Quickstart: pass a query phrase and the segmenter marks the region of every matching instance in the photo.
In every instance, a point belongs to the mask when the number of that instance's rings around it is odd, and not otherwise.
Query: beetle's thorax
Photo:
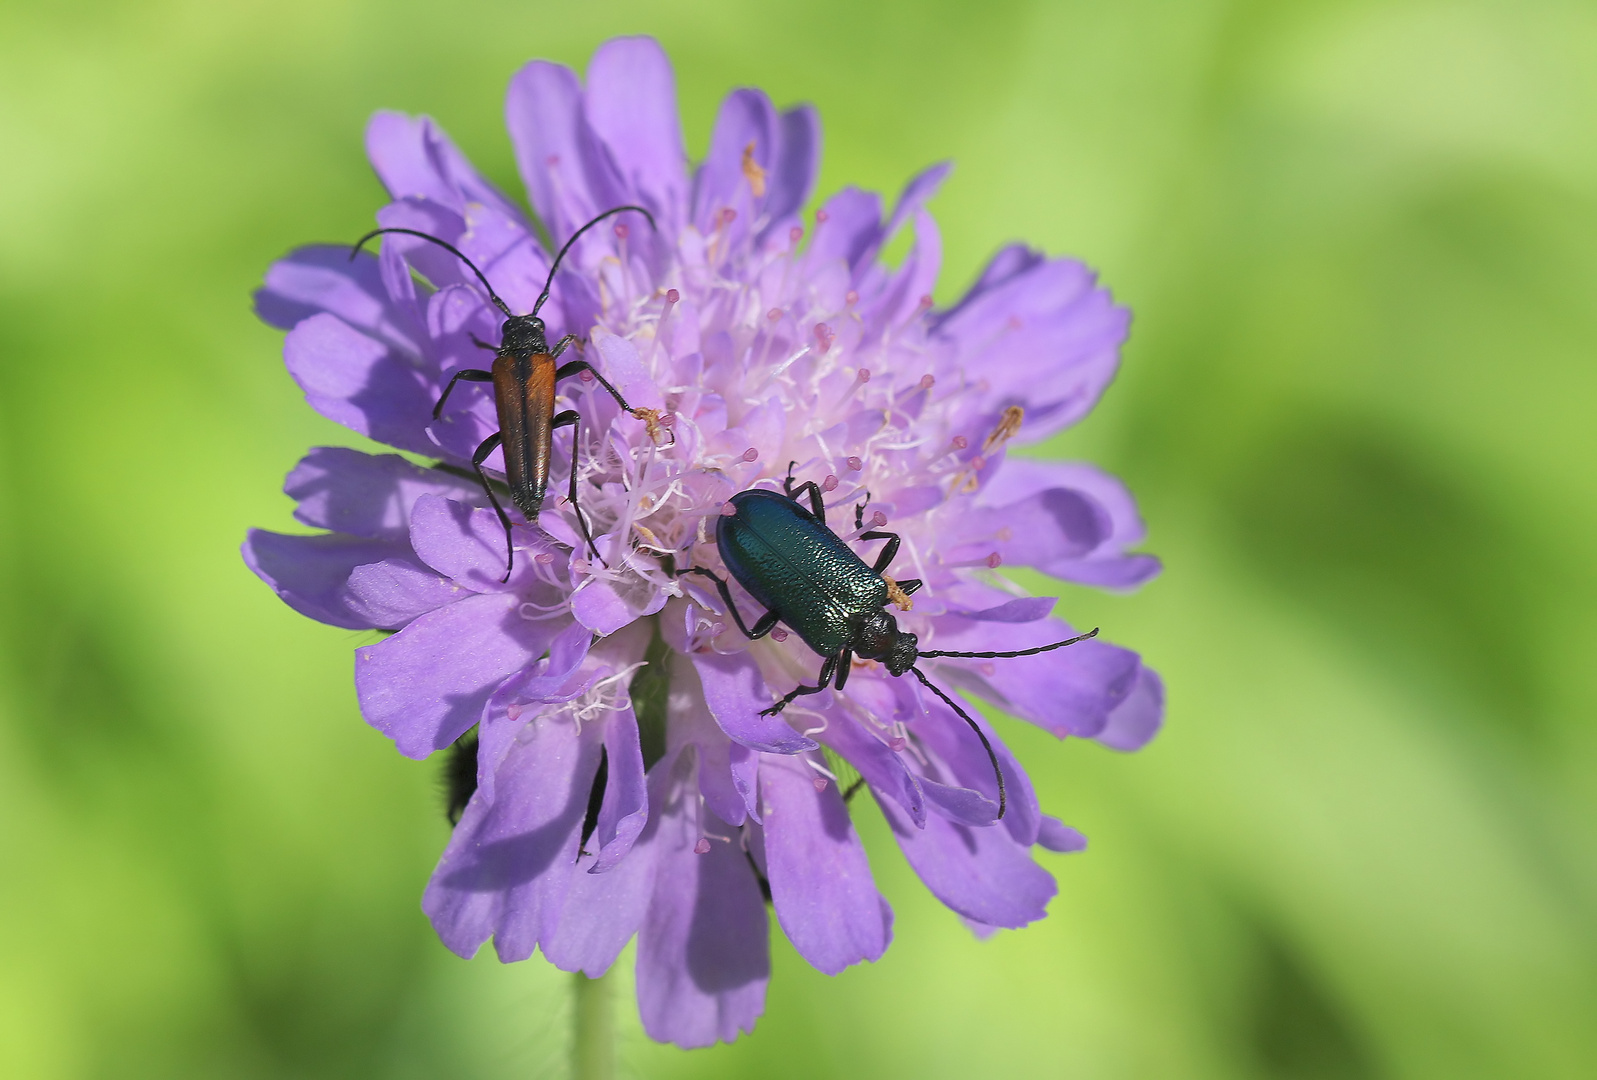
[[[502,323],[500,352],[521,355],[544,354],[549,352],[544,322],[539,317],[531,315],[509,317]]]
[[[914,663],[918,654],[918,639],[916,635],[901,631],[891,613],[878,609],[863,617],[856,629],[852,650],[861,658],[884,662],[893,676],[903,675]]]

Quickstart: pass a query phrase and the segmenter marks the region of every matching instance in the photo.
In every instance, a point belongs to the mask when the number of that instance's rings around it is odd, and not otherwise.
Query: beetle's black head
[[[544,322],[536,315],[509,316],[503,323],[501,330],[501,351],[524,355],[547,353],[548,349],[545,326]]]
[[[900,676],[910,669],[918,657],[918,636],[900,630],[893,615],[884,610],[875,610],[864,618],[857,629],[853,648],[855,653],[865,659],[877,660],[885,663],[892,675]]]

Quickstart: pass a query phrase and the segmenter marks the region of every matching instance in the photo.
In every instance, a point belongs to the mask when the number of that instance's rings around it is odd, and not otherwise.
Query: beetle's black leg
[[[895,533],[871,530],[862,534],[858,539],[865,541],[880,539],[887,539],[887,543],[879,555],[873,569],[875,573],[880,574],[890,566],[900,547],[901,539],[899,535]]]
[[[745,624],[733,599],[726,581],[706,568],[700,567],[691,567],[681,572],[699,574],[715,581],[720,595],[727,609],[742,632],[752,640],[756,640],[770,633],[778,621],[778,613],[767,611],[757,620],[752,630]]]
[[[802,685],[794,689],[773,705],[761,711],[760,716],[778,715],[797,697],[815,694],[828,688],[840,659],[837,654],[826,658],[823,663],[818,683],[813,686]]]
[[[870,500],[870,494],[868,489],[865,494],[865,500],[855,506],[855,529],[861,529],[864,527],[863,520],[863,513]]]
[[[489,436],[481,443],[472,456],[472,465],[504,529],[507,547],[507,568],[501,582],[507,582],[513,568],[513,553],[512,524],[507,514],[499,502],[485,473],[482,468],[482,463],[501,443],[501,433],[495,432]]]
[[[624,411],[635,414],[635,411],[615,387],[587,361],[579,359],[563,365],[558,368],[555,375],[556,380],[563,379],[585,370],[591,373]]]
[[[836,674],[835,689],[842,690],[852,668],[853,658],[852,650],[845,648],[841,656],[841,660]]]
[[[476,347],[490,351],[499,352],[498,347],[492,345],[482,340],[473,333],[469,335],[470,339]]]
[[[478,382],[492,382],[493,376],[490,371],[475,369],[464,369],[455,373],[447,384],[434,407],[432,414],[433,419],[437,420],[440,416],[445,403],[457,382],[461,381]]]
[[[561,338],[555,345],[550,354],[552,359],[558,358],[568,345],[578,340],[578,336],[574,334],[568,334]]]
[[[566,410],[555,415],[550,424],[551,430],[570,425],[573,429],[573,441],[568,496],[578,522],[579,531],[593,556],[608,568],[608,564],[598,553],[588,524],[578,502],[578,485],[577,481],[579,424],[580,416],[575,410]]]
[[[825,508],[823,503],[821,490],[814,481],[808,481],[797,487],[796,492],[788,490],[787,494],[796,501],[798,496],[808,491],[808,495],[814,515],[821,523],[825,524]]]
[[[796,465],[796,460],[790,460],[789,466],[783,482],[783,491],[789,498],[793,498],[793,470]]]

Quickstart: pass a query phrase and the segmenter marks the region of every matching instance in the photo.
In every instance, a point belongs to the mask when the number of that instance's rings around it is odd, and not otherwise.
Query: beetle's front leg
[[[579,340],[578,336],[574,334],[568,334],[557,341],[550,354],[551,359],[558,358],[561,354],[570,344]]]
[[[815,694],[827,689],[840,661],[839,655],[833,655],[826,658],[822,666],[818,683],[813,686],[801,685],[790,692],[770,707],[762,710],[759,715],[770,716],[779,714],[797,697]]]
[[[463,369],[455,373],[446,385],[433,409],[432,416],[435,421],[439,419],[443,408],[456,383],[462,380],[472,382],[492,382],[493,378],[492,372],[479,369]]]
[[[899,550],[901,543],[900,535],[889,532],[872,530],[862,534],[859,539],[863,541],[868,541],[878,539],[888,539],[872,570],[879,575],[889,567]]]
[[[634,417],[644,422],[651,441],[657,444],[657,436],[661,425],[659,411],[651,408],[633,408],[615,387],[587,361],[578,359],[561,366],[555,372],[556,381],[584,371],[591,373],[622,409]]]
[[[726,581],[706,568],[700,567],[691,567],[682,571],[683,574],[694,573],[707,577],[715,582],[723,602],[739,628],[750,640],[757,640],[769,634],[779,620],[777,613],[768,611],[758,619],[752,630],[745,624],[733,599]]]

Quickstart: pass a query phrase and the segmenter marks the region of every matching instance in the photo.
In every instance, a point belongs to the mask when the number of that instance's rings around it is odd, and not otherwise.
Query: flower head
[[[313,449],[285,484],[314,537],[251,532],[245,561],[295,609],[332,625],[398,631],[356,653],[356,684],[363,716],[412,758],[448,749],[475,727],[477,784],[425,894],[424,907],[447,946],[468,957],[491,937],[503,961],[542,952],[562,969],[602,973],[636,933],[639,1007],[651,1036],[689,1046],[733,1038],[760,1014],[768,972],[766,900],[798,952],[828,974],[884,952],[893,922],[848,815],[868,789],[921,880],[980,934],[1040,919],[1056,887],[1030,849],[1079,850],[1085,840],[1042,810],[1021,765],[978,713],[968,725],[933,687],[969,693],[1052,732],[1134,750],[1160,726],[1162,686],[1134,653],[1098,639],[1024,659],[922,658],[925,682],[855,659],[845,688],[804,695],[773,716],[772,701],[816,679],[824,660],[787,626],[751,643],[710,581],[681,573],[692,566],[728,577],[716,547],[717,522],[740,491],[813,483],[831,528],[871,563],[882,545],[860,535],[890,530],[902,544],[884,573],[899,625],[927,652],[1010,652],[1064,639],[1075,631],[995,572],[1018,564],[1082,584],[1127,589],[1156,574],[1132,499],[1117,480],[1087,465],[1013,459],[1007,452],[1083,418],[1113,377],[1128,319],[1084,266],[1014,246],[1000,251],[961,301],[941,311],[932,302],[941,242],[926,203],[948,171],[936,165],[911,181],[889,213],[876,194],[845,188],[802,224],[821,152],[818,118],[807,106],[780,113],[762,92],[738,89],[723,102],[705,162],[688,169],[668,62],[654,41],[632,37],[601,46],[582,85],[568,68],[535,61],[511,81],[506,118],[534,212],[556,242],[608,208],[635,202],[653,216],[619,215],[582,235],[556,273],[543,316],[551,339],[575,333],[582,356],[651,422],[623,411],[597,380],[575,374],[558,388],[581,422],[556,434],[549,495],[536,522],[516,521],[514,570],[505,581],[505,536],[470,468],[474,451],[499,428],[490,386],[460,383],[437,421],[432,408],[453,372],[481,366],[502,318],[461,260],[415,236],[387,235],[377,256],[305,247],[273,266],[256,300],[263,319],[289,330],[284,359],[314,408],[353,430],[434,463],[332,448]],[[550,269],[550,252],[525,214],[481,177],[430,120],[379,113],[368,128],[368,154],[392,197],[378,223],[421,231],[460,248],[515,313],[529,312]],[[901,228],[914,244],[897,268],[880,257]],[[731,599],[752,622],[763,609],[734,583]]]

